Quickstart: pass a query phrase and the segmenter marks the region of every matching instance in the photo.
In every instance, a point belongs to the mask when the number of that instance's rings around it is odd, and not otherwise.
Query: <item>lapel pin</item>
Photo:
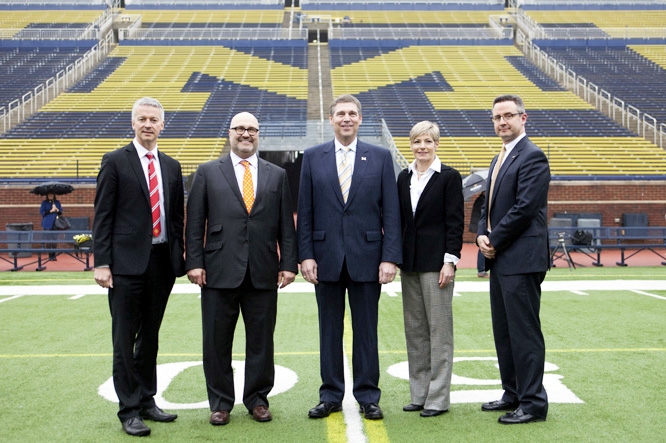
[[[363,161],[366,161],[366,157],[361,157],[362,162]]]

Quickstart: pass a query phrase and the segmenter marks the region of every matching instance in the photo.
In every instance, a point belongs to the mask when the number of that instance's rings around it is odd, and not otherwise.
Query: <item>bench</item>
[[[74,258],[85,265],[85,271],[94,269],[90,264],[90,258],[93,253],[92,243],[84,245],[77,244],[73,237],[79,234],[91,234],[91,230],[71,230],[62,231],[0,231],[0,259],[13,265],[12,271],[18,271],[30,264],[37,263],[36,271],[41,271],[45,269],[48,258],[42,258],[43,254],[66,254]],[[28,264],[19,265],[18,260],[20,252],[33,253],[37,255],[37,260]]]
[[[627,266],[627,260],[644,250],[648,250],[665,260],[660,263],[666,266],[666,256],[656,250],[666,250],[666,227],[657,227],[641,226],[639,227],[549,227],[549,241],[551,252],[551,266],[554,266],[553,260],[564,257],[571,265],[573,262],[568,255],[568,251],[578,251],[590,258],[594,266],[604,266],[601,262],[601,254],[603,250],[612,249],[620,251],[620,260],[615,264],[619,266]],[[592,233],[591,245],[577,245],[572,243],[573,235],[578,229]]]

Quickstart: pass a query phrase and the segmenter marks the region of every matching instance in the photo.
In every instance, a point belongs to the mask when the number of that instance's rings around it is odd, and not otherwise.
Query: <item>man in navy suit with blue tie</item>
[[[330,108],[329,120],[334,130],[335,140],[304,150],[300,184],[297,225],[301,271],[305,279],[314,284],[319,314],[321,386],[319,392],[320,403],[308,412],[310,418],[322,418],[341,410],[345,388],[343,354],[343,327],[345,311],[345,292],[348,292],[353,334],[353,393],[366,419],[382,419],[383,414],[380,408],[379,365],[377,338],[378,306],[382,284],[392,282],[402,258],[399,203],[392,157],[388,149],[365,143],[356,138],[362,120],[361,103],[352,95],[342,95],[333,101]]]

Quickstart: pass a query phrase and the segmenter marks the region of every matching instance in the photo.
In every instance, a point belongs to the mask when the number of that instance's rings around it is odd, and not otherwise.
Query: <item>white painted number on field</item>
[[[497,379],[480,379],[461,376],[454,373],[452,377],[451,403],[482,403],[499,399],[502,395],[501,380]],[[550,403],[582,403],[584,402],[562,383],[562,375],[550,373],[560,369],[554,364],[546,362],[544,368],[545,372],[543,382]],[[395,364],[388,368],[387,372],[397,378],[408,380],[408,361]],[[497,359],[493,357],[454,357],[454,362],[472,361],[481,364],[492,364],[497,368]],[[463,386],[497,386],[501,389],[459,389]],[[456,367],[454,363],[454,371]]]
[[[209,404],[207,399],[196,403],[174,403],[165,399],[163,395],[168,388],[173,379],[182,372],[189,368],[202,365],[201,361],[196,362],[181,362],[162,364],[157,366],[157,379],[158,383],[157,390],[155,397],[156,404],[161,408],[174,410],[177,409],[209,409]],[[293,387],[297,382],[298,378],[295,372],[287,368],[275,365],[275,384],[269,396],[273,396],[287,391]],[[242,396],[244,384],[245,361],[233,361],[232,366],[234,370],[234,386],[236,398],[235,404],[242,404]],[[110,378],[98,388],[98,394],[109,401],[117,403],[118,399],[114,387],[112,378]],[[202,386],[202,390],[205,397],[205,386]]]

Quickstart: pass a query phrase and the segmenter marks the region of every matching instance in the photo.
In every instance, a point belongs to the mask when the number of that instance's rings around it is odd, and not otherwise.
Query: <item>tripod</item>
[[[567,262],[570,271],[576,268],[575,264],[569,255],[566,245],[564,235],[565,237],[565,232],[558,232],[558,242],[557,246],[553,250],[551,256],[551,265],[555,266],[553,263],[554,259],[564,257]],[[560,248],[561,252],[557,258],[555,255]]]

